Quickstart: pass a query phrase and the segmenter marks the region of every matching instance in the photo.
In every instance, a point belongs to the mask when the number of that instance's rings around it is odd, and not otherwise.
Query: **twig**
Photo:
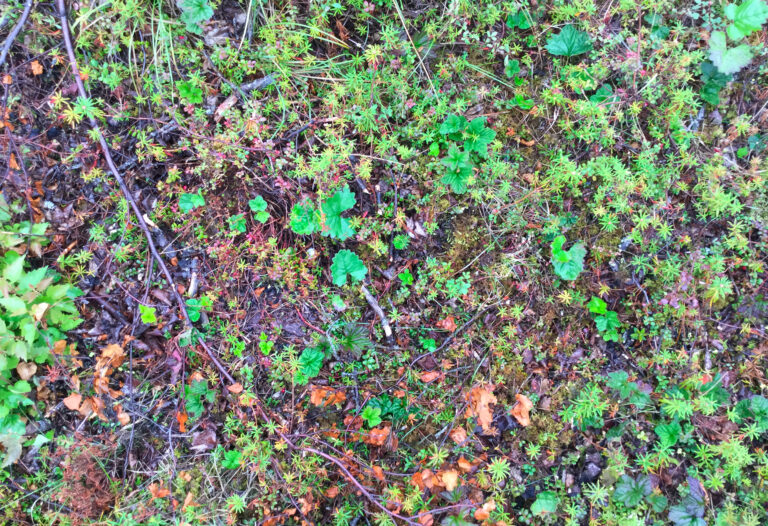
[[[361,289],[369,305],[374,311],[380,319],[386,338],[389,339],[392,337],[392,330],[390,325],[382,309],[373,295],[370,293],[364,284]]]
[[[89,116],[89,124],[96,134],[101,148],[108,166],[135,215],[138,223],[145,236],[151,254],[157,263],[172,290],[174,298],[182,314],[185,327],[189,329],[193,327],[184,302],[164,261],[158,252],[149,229],[145,221],[142,213],[135,199],[129,190],[113,159],[106,141],[98,123],[94,116]],[[68,57],[73,76],[80,96],[84,98],[88,98],[79,70],[68,23],[65,0],[57,0],[57,7]],[[217,358],[202,338],[199,342],[224,378],[228,380],[231,384],[235,383],[234,379]]]
[[[24,10],[17,23],[11,31],[6,39],[1,52],[0,53],[0,67],[3,67],[7,57],[14,42],[27,20],[31,12],[33,6],[34,0],[26,0]]]
[[[262,78],[253,80],[253,81],[245,83],[239,86],[239,89],[246,93],[252,91],[256,90],[260,90],[274,83],[275,79],[271,74]]]

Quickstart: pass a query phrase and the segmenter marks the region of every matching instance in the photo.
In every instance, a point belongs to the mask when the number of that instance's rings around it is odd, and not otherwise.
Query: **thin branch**
[[[181,312],[186,328],[191,329],[193,326],[186,308],[184,301],[179,292],[167,266],[157,250],[150,231],[145,221],[142,213],[135,199],[129,190],[113,159],[106,141],[98,123],[94,116],[89,116],[89,124],[96,134],[101,148],[110,171],[117,182],[125,198],[128,202],[145,237],[151,254],[160,268],[171,289],[175,300]],[[81,79],[68,22],[65,0],[57,0],[57,7],[68,57],[79,95],[84,98],[88,98],[88,94]],[[202,338],[199,342],[224,378],[232,384],[236,383],[231,375],[216,357]]]
[[[0,52],[0,68],[2,68],[13,44],[18,35],[25,24],[31,12],[35,0],[26,0],[23,12],[17,23],[11,31],[6,39],[1,51]]]

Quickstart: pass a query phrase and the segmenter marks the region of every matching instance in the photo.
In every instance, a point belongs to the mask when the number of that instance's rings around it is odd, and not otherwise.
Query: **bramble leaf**
[[[753,55],[750,45],[742,44],[734,48],[727,48],[725,32],[720,31],[713,31],[710,37],[709,43],[710,53],[709,57],[711,61],[721,74],[733,74],[739,71],[751,62]]]
[[[768,19],[768,5],[762,0],[746,0],[738,6],[735,4],[730,4],[725,7],[724,13],[733,23],[727,27],[727,34],[732,39],[738,41],[755,31],[759,31],[761,27]]]
[[[192,210],[201,207],[205,205],[205,200],[200,193],[195,194],[187,193],[182,193],[179,198],[179,209],[184,213],[188,213]]]

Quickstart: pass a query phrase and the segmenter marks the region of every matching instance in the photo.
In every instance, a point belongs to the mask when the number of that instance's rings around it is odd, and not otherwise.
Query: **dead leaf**
[[[148,488],[152,497],[151,501],[160,498],[164,498],[170,495],[170,490],[167,488],[161,486],[157,483],[151,483]]]
[[[375,478],[382,482],[385,482],[385,478],[383,470],[380,466],[373,466],[372,469]]]
[[[58,355],[64,354],[63,353],[66,347],[66,340],[61,339],[63,340],[58,340],[55,342],[51,352]]]
[[[422,373],[421,377],[421,381],[425,383],[429,383],[432,382],[441,376],[441,373],[438,371],[428,371],[430,372],[426,372]]]
[[[517,404],[511,409],[511,414],[518,422],[521,426],[526,427],[531,424],[529,412],[533,408],[533,404],[529,398],[524,395],[518,393],[516,396]]]
[[[457,427],[452,430],[450,434],[451,439],[458,444],[461,445],[467,440],[467,434],[465,429],[461,427]]]
[[[226,111],[230,109],[237,101],[237,97],[235,94],[231,94],[222,104],[220,104],[217,108],[214,113],[214,118],[215,122],[219,122],[223,117]]]
[[[36,364],[32,362],[22,362],[17,365],[16,370],[22,380],[28,380],[33,377],[37,370]]]
[[[428,513],[420,516],[418,520],[419,520],[419,524],[422,526],[432,526],[434,523],[434,518],[432,514]]]
[[[117,404],[115,407],[116,414],[118,422],[123,426],[129,425],[130,421],[130,415],[126,412],[124,410],[120,404]]]
[[[498,401],[492,392],[492,386],[484,387],[480,385],[470,390],[467,398],[469,403],[466,413],[466,418],[475,417],[482,428],[484,434],[494,434],[495,430],[492,427],[493,412],[490,406]]]
[[[241,383],[238,382],[231,385],[227,386],[227,390],[234,394],[238,394],[242,392],[244,388],[243,387]]]
[[[8,85],[12,84],[13,81],[11,75],[7,74],[6,73],[3,77],[2,82],[4,85]]]
[[[494,500],[490,500],[482,505],[482,507],[477,509],[474,514],[474,518],[477,520],[482,521],[488,520],[490,517],[490,512],[495,510],[496,506]]]
[[[187,413],[177,412],[176,414],[176,418],[179,425],[179,431],[182,433],[186,433],[186,429],[185,425],[188,419],[188,417]]]
[[[194,501],[194,498],[192,492],[188,492],[182,505],[182,511],[186,511],[187,506],[188,507],[196,507],[200,505],[199,503]]]
[[[313,386],[310,387],[310,402],[314,405],[320,407],[324,407],[343,403],[346,399],[346,395],[344,391],[336,390],[332,388]]]
[[[445,486],[446,491],[450,492],[454,490],[458,485],[459,475],[458,471],[451,469],[443,472],[441,477],[443,485]]]
[[[463,456],[462,456],[458,459],[457,464],[458,466],[464,473],[468,473],[472,471],[474,466]]]
[[[453,316],[447,316],[446,318],[436,323],[436,327],[441,328],[450,332],[454,332],[457,327],[455,320]]]
[[[82,399],[82,395],[77,393],[73,393],[61,401],[68,409],[73,411],[77,411],[81,405]]]
[[[9,167],[14,170],[20,170],[20,167],[15,156],[12,152],[9,157]]]
[[[43,66],[36,60],[35,60],[30,64],[31,70],[34,76],[38,76],[42,74],[43,72]]]
[[[388,425],[381,428],[373,428],[368,435],[363,441],[369,444],[376,446],[381,446],[385,443],[391,432],[391,426]]]

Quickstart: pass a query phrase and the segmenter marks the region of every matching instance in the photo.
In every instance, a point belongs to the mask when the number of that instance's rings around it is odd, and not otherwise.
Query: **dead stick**
[[[151,255],[158,264],[170,287],[181,312],[186,328],[193,327],[183,300],[164,261],[158,252],[141,211],[133,196],[129,190],[112,157],[107,143],[95,117],[89,116],[89,124],[96,134],[108,166],[119,186],[124,196],[131,206],[138,223],[146,238]],[[89,98],[80,75],[74,48],[68,23],[65,0],[57,0],[57,5],[64,41],[73,75],[80,97]],[[208,345],[201,338],[200,343],[223,377],[227,379],[231,384],[235,383],[234,379],[216,357]]]
[[[23,27],[26,23],[34,3],[33,0],[27,0],[25,3],[24,10],[17,23],[8,35],[1,51],[0,52],[0,67],[3,66],[14,42]]]

